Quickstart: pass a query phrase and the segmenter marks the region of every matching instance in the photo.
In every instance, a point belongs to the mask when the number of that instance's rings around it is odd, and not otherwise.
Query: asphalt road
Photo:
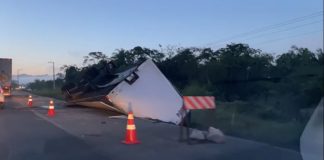
[[[190,145],[178,141],[179,128],[175,125],[163,123],[156,123],[148,120],[140,119],[135,119],[138,137],[142,144],[128,146],[120,142],[124,139],[126,120],[124,117],[114,117],[112,113],[96,109],[86,108],[70,108],[64,107],[64,102],[59,101],[55,101],[56,107],[56,116],[52,118],[47,117],[46,112],[46,108],[49,98],[34,96],[34,105],[31,109],[26,106],[27,94],[23,92],[14,92],[15,95],[7,99],[5,109],[0,111],[0,160],[78,160],[99,160],[103,159],[107,160],[112,159],[116,160],[139,159],[151,159],[164,160],[181,159],[192,160],[196,159],[243,160],[301,160],[300,153],[291,150],[280,148],[257,142],[231,137],[226,137],[226,144],[220,144],[209,143]]]
[[[15,102],[15,98],[13,97],[8,100],[5,109],[0,111],[0,159],[3,160],[73,160],[71,159],[80,160],[96,159],[100,160],[109,159],[108,157],[105,157],[94,151],[91,146],[87,144],[82,140],[75,137],[56,127],[47,121],[38,117],[28,108],[26,108],[22,105]]]

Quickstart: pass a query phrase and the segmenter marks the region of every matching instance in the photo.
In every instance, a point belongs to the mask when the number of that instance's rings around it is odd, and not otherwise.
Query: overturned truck
[[[167,122],[179,123],[181,119],[178,115],[183,103],[182,98],[178,92],[158,68],[151,59],[147,59],[147,60],[121,72],[115,72],[110,69],[107,70],[103,69],[100,73],[106,76],[97,76],[93,78],[97,83],[93,83],[85,82],[81,85],[71,88],[67,88],[63,89],[66,99],[68,105],[80,105],[89,107],[93,107],[105,109],[125,114],[129,111],[130,106],[135,116],[145,118],[155,119]],[[108,68],[113,68],[113,66],[110,62]]]

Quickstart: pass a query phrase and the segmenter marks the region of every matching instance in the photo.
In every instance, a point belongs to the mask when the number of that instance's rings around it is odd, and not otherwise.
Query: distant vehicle
[[[3,94],[6,96],[10,96],[11,94],[11,89],[12,71],[12,59],[6,58],[0,58],[0,85],[2,86]]]
[[[3,93],[5,92],[3,90],[0,84],[0,109],[2,109],[4,105],[5,100],[4,95]]]

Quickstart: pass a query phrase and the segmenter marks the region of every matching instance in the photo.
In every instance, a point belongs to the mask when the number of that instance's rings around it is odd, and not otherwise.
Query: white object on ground
[[[222,131],[213,127],[209,127],[207,137],[207,139],[216,143],[225,143],[225,137]]]
[[[127,119],[127,116],[123,115],[118,115],[120,116],[110,116],[107,118],[114,119]]]
[[[194,139],[201,140],[205,140],[206,139],[203,131],[202,131],[195,129],[191,129],[191,134],[190,132],[189,138]]]

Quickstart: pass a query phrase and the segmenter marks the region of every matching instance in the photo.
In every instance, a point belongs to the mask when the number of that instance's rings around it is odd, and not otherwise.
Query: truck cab
[[[11,87],[9,86],[4,86],[2,87],[3,95],[6,96],[10,96],[11,94]]]
[[[2,88],[3,95],[6,96],[10,96],[11,94],[11,90],[12,72],[12,59],[8,58],[0,58],[0,84]]]

